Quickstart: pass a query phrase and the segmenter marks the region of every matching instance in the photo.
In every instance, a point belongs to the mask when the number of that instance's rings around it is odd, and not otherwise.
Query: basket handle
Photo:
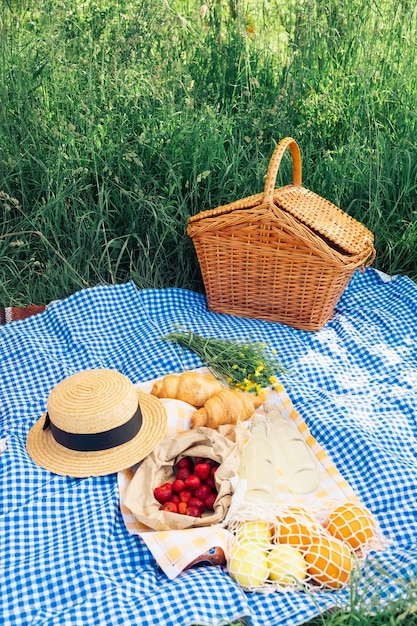
[[[277,144],[270,161],[266,176],[266,180],[264,190],[263,202],[267,202],[272,203],[279,168],[283,155],[288,147],[290,148],[292,157],[293,167],[293,185],[298,186],[302,186],[302,173],[301,156],[299,147],[295,140],[290,137],[286,137]]]

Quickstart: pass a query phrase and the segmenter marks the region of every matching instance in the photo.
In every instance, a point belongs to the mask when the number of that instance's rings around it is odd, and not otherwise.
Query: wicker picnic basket
[[[279,322],[298,329],[312,331],[320,329],[334,315],[334,310],[343,292],[356,269],[370,265],[375,258],[374,235],[364,226],[332,203],[302,186],[301,154],[298,144],[289,136],[279,142],[272,156],[267,172],[264,192],[203,212],[189,218],[187,232],[193,241],[202,275],[210,311]],[[282,158],[287,148],[291,151],[293,184],[275,189],[276,179]]]

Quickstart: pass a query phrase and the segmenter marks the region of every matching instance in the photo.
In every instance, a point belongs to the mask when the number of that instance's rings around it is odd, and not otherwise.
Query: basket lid
[[[321,196],[301,186],[290,185],[274,190],[273,202],[282,209],[286,211],[301,222],[348,254],[359,254],[366,248],[373,245],[374,238],[372,233],[366,227],[351,216]]]

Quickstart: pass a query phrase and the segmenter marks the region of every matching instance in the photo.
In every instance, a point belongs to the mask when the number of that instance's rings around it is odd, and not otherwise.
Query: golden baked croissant
[[[262,404],[264,397],[234,389],[223,388],[208,399],[202,408],[194,412],[191,418],[191,428],[196,428],[200,426],[205,426],[214,429],[221,425],[228,424],[235,424],[239,421],[244,421],[252,416],[256,408]]]
[[[211,396],[223,388],[219,381],[210,373],[203,373],[187,371],[180,374],[169,374],[160,380],[155,382],[150,393],[160,398],[170,398],[182,400],[196,407],[202,407]]]

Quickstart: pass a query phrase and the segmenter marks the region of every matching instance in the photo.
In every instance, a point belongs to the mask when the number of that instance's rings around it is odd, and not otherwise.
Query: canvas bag
[[[172,437],[165,438],[147,458],[139,466],[126,490],[124,503],[139,522],[154,530],[179,530],[213,525],[222,523],[230,506],[232,491],[231,480],[239,473],[240,453],[239,430],[232,426],[224,426],[217,430],[204,427],[182,432]],[[166,482],[172,482],[174,478],[174,465],[185,456],[209,458],[220,464],[215,475],[215,482],[218,494],[214,506],[213,513],[205,514],[200,518],[160,510],[160,506],[153,494],[153,489]]]

